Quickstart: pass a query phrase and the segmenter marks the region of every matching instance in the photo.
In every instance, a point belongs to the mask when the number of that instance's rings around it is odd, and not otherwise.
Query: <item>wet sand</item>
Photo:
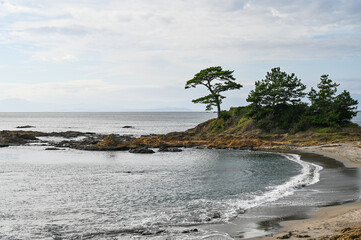
[[[333,144],[316,146],[300,147],[294,149],[299,151],[309,153],[313,153],[326,156],[327,157],[332,158],[343,163],[346,167],[351,168],[361,168],[361,147],[360,142],[352,142],[348,143]]]
[[[314,213],[311,219],[282,222],[283,232],[269,236],[263,237],[257,239],[276,239],[282,237],[289,239],[300,239],[300,237],[316,239],[323,237],[328,237],[340,234],[339,230],[348,227],[361,227],[361,203],[353,203],[355,204],[350,204],[338,206],[326,207]],[[347,168],[361,168],[361,153],[360,142],[351,142],[349,143],[345,143],[319,146],[299,147],[295,148],[294,150],[306,153],[311,153],[323,155],[334,159],[343,163]],[[288,234],[290,232],[293,234]]]

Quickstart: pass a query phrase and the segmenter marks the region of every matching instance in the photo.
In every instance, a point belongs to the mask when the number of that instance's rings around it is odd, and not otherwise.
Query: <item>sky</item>
[[[220,66],[228,70],[233,70],[236,81],[244,86],[241,90],[227,93],[222,108],[247,105],[245,100],[255,81],[263,79],[267,72],[276,66],[288,73],[295,73],[309,89],[316,86],[322,74],[328,74],[331,79],[340,84],[339,90],[349,90],[352,96],[361,102],[361,0],[355,0],[154,0],[0,0],[0,111],[125,111],[148,110],[183,110],[204,111],[205,105],[194,104],[190,101],[208,93],[202,87],[184,90],[185,82],[202,69],[213,66]]]

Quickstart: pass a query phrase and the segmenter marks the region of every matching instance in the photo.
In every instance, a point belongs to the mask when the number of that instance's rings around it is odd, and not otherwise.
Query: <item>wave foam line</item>
[[[237,208],[236,212],[241,209],[245,210],[259,206],[260,206],[266,203],[273,202],[284,197],[291,195],[298,189],[307,186],[317,183],[320,179],[320,171],[324,168],[319,165],[303,161],[301,159],[300,155],[294,154],[280,154],[289,160],[297,163],[302,166],[301,173],[293,177],[288,181],[283,184],[276,186],[271,186],[269,187],[271,190],[264,193],[264,194],[257,196],[253,200],[242,201],[235,204],[233,203]],[[233,214],[227,214],[230,218],[234,218],[234,211]]]
[[[280,154],[292,161],[297,163],[302,166],[302,170],[300,174],[293,177],[287,182],[283,184],[276,186],[271,190],[262,195],[258,196],[247,204],[249,206],[245,206],[245,210],[256,206],[262,205],[268,202],[273,202],[279,199],[293,194],[297,189],[317,183],[320,179],[320,172],[323,168],[320,166],[315,164],[302,161],[300,155],[294,154]]]

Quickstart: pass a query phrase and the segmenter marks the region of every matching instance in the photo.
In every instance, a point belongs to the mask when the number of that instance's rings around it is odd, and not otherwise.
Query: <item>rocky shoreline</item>
[[[360,148],[360,143],[361,135],[359,131],[347,133],[347,138],[335,140],[326,134],[317,134],[303,133],[298,135],[280,134],[262,134],[258,132],[251,131],[234,134],[229,133],[213,134],[208,134],[207,131],[202,129],[202,123],[195,128],[182,132],[173,132],[166,134],[157,135],[153,134],[139,137],[128,135],[109,134],[109,135],[86,132],[71,131],[61,132],[49,132],[51,133],[36,131],[14,130],[13,131],[7,130],[0,131],[0,147],[30,145],[41,145],[48,146],[50,151],[59,148],[69,148],[90,151],[129,151],[135,153],[155,153],[149,148],[158,148],[159,151],[178,152],[183,148],[191,148],[189,147],[202,148],[233,149],[240,150],[265,150],[269,151],[286,150],[292,150],[304,147],[315,148],[316,146],[325,148],[340,146],[340,143],[347,142],[355,142],[355,147]]]
[[[41,145],[49,147],[45,150],[58,150],[62,148],[67,148],[90,151],[129,151],[133,153],[155,153],[149,148],[158,148],[160,152],[180,152],[182,148],[191,148],[189,147],[204,148],[231,149],[244,150],[284,150],[289,149],[294,145],[281,142],[276,142],[266,141],[259,139],[254,139],[240,138],[229,136],[203,137],[196,136],[186,132],[176,132],[160,135],[154,135],[142,136],[137,138],[129,135],[118,135],[114,134],[106,135],[87,132],[68,131],[64,132],[53,132],[49,133],[36,131],[29,131],[17,130],[11,131],[5,130],[0,132],[0,147],[32,145]]]

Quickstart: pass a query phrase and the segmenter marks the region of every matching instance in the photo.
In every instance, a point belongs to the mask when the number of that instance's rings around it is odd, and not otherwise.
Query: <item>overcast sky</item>
[[[289,73],[293,72],[309,87],[316,86],[322,74],[329,74],[331,79],[341,84],[340,89],[348,89],[355,98],[361,99],[361,0],[306,0],[302,1],[274,0],[73,0],[0,0],[0,110],[18,109],[32,111],[44,110],[63,111],[110,111],[167,108],[171,107],[203,110],[205,106],[192,104],[190,99],[198,97],[205,93],[204,89],[184,89],[185,82],[201,69],[212,66],[221,66],[225,69],[234,70],[234,77],[245,87],[240,91],[228,92],[224,107],[244,105],[247,94],[254,86],[254,82],[263,78],[271,68],[278,67]]]

